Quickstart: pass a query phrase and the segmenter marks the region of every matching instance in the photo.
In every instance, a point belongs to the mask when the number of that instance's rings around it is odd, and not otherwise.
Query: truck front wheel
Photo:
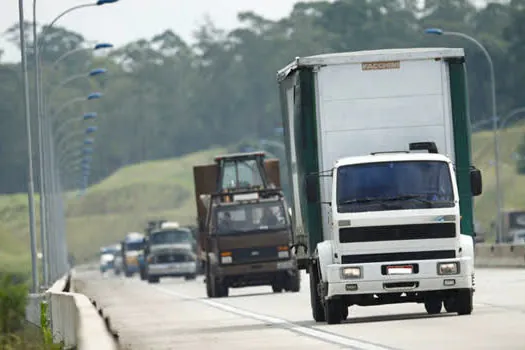
[[[319,295],[317,286],[319,282],[319,278],[317,269],[317,265],[313,263],[309,265],[310,293],[311,305],[313,319],[317,322],[323,322],[326,320],[323,306],[321,301],[321,297]]]
[[[298,270],[294,270],[292,274],[288,276],[286,281],[285,284],[285,289],[286,291],[295,292],[299,292],[300,290],[300,286],[301,280],[300,271]]]
[[[329,299],[325,301],[324,309],[326,321],[329,324],[340,324],[343,319],[344,314],[344,310],[343,305],[341,300],[337,298]],[[347,308],[345,312],[348,312]]]
[[[473,309],[473,291],[471,290],[461,290],[458,294],[455,302],[456,312],[460,315],[469,315],[472,313]]]
[[[425,300],[424,303],[425,308],[428,314],[432,315],[434,314],[438,314],[441,312],[442,306],[442,300],[437,298],[432,297]]]
[[[212,280],[208,274],[207,274],[205,279],[206,283],[206,289],[207,297],[209,298],[213,298],[214,296],[213,291],[214,293],[213,287],[211,283]]]
[[[154,283],[158,283],[160,282],[160,278],[155,276],[148,276],[148,283],[152,284]]]

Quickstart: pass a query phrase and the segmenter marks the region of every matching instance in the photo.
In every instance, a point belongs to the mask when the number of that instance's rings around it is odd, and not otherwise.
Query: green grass
[[[475,214],[476,218],[482,225],[484,229],[489,230],[491,221],[495,219],[497,210],[496,201],[496,192],[495,169],[492,165],[494,158],[494,146],[493,133],[489,131],[474,134],[472,145],[473,153],[473,164],[482,170],[483,178],[483,194],[475,199]],[[501,186],[503,194],[504,209],[525,209],[525,176],[517,174],[516,169],[516,162],[512,156],[525,134],[525,126],[521,125],[516,127],[505,130],[500,133],[500,172]]]
[[[141,231],[147,219],[162,218],[179,221],[183,224],[193,224],[195,220],[195,207],[193,189],[192,165],[208,163],[216,154],[225,153],[225,149],[216,148],[188,155],[181,158],[149,162],[124,167],[100,183],[91,187],[83,198],[74,196],[68,201],[68,246],[79,262],[93,258],[100,246],[117,242],[129,231]],[[27,196],[23,194],[0,196],[0,265],[2,270],[19,271],[26,271],[29,263],[29,249],[27,207]],[[483,171],[484,194],[475,199],[476,219],[480,221],[484,229],[488,229],[496,213],[494,168],[489,164],[493,159],[493,138],[491,132],[482,132],[474,134],[472,142],[473,154],[473,163]],[[525,133],[525,127],[521,126],[501,132],[501,171],[505,208],[525,208],[525,176],[518,175],[512,155]]]

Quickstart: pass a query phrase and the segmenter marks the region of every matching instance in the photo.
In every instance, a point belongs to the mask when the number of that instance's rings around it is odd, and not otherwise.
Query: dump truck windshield
[[[258,186],[263,186],[263,181],[255,159],[249,159],[247,160],[228,160],[224,162],[223,178],[222,179],[221,188],[227,189],[236,188],[248,188]]]
[[[151,244],[169,244],[188,243],[192,243],[192,236],[191,232],[184,230],[171,230],[158,232],[152,234],[149,239]]]
[[[217,209],[215,217],[215,232],[219,234],[227,234],[240,232],[244,232],[275,230],[287,229],[287,220],[282,202],[272,202],[270,203],[258,203],[238,205],[221,207]]]
[[[442,161],[398,161],[396,162],[384,162],[342,166],[337,170],[337,200],[338,212],[356,212],[389,210],[435,208],[454,207],[454,197],[449,167],[447,163]]]

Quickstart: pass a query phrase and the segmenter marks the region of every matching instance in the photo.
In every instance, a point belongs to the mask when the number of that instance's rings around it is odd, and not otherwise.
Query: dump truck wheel
[[[318,295],[317,286],[319,279],[317,268],[315,264],[310,264],[309,268],[310,288],[310,294],[312,314],[313,317],[316,322],[323,322],[326,320],[323,305],[322,305],[320,296]]]

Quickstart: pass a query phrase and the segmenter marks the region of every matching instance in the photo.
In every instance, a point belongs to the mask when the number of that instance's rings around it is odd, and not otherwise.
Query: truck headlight
[[[288,258],[290,257],[289,248],[288,246],[279,246],[278,248],[277,246],[278,254],[278,258]]]
[[[361,278],[361,268],[359,267],[345,267],[341,268],[341,275],[342,279],[356,279]]]
[[[232,263],[232,257],[230,256],[222,256],[221,259],[221,263],[223,264],[227,264]]]
[[[278,253],[278,258],[289,258],[290,256],[290,254],[288,250],[280,250]]]
[[[454,275],[459,273],[459,266],[458,262],[444,262],[442,263],[438,263],[437,268],[438,275]]]

